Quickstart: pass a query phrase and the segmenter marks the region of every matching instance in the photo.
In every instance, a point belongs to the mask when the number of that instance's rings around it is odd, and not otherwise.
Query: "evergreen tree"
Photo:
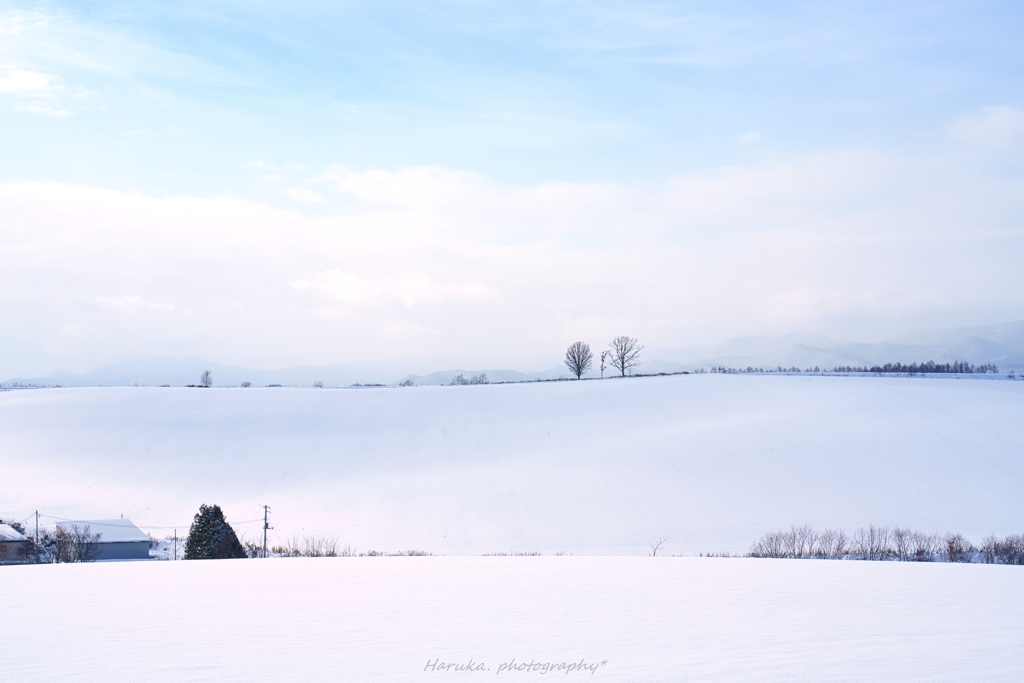
[[[248,556],[233,529],[225,522],[219,526],[211,541],[210,554],[212,559],[236,559],[247,558]]]
[[[233,529],[226,521],[219,505],[210,506],[203,504],[195,516],[186,542],[185,559],[218,559],[243,558],[247,556]]]

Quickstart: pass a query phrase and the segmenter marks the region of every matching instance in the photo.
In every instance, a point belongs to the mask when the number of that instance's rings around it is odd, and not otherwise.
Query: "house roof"
[[[97,533],[102,534],[97,543],[128,542],[149,542],[150,538],[130,521],[125,519],[109,519],[105,520],[83,520],[58,522],[57,526],[63,529],[68,529],[74,525],[81,527],[88,525],[91,533]]]
[[[24,541],[29,539],[9,525],[5,524],[0,524],[0,540],[9,541]]]

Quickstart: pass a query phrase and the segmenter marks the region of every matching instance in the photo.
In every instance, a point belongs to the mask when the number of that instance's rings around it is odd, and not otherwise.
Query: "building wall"
[[[27,553],[29,549],[29,541],[10,541],[0,540],[0,562],[20,562],[27,561],[29,558]]]
[[[97,544],[100,550],[95,560],[99,561],[104,560],[149,559],[149,541],[139,541],[137,542],[111,542],[107,543],[101,542]]]

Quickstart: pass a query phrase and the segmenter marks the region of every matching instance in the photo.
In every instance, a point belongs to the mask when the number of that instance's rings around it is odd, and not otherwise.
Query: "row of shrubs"
[[[787,368],[780,366],[766,370],[760,367],[735,368],[723,366],[715,366],[711,368],[710,373],[727,374],[779,373],[843,373],[906,374],[910,375],[923,374],[998,374],[999,368],[994,364],[986,364],[974,365],[965,361],[958,361],[943,363],[928,361],[917,364],[886,363],[882,365],[864,366],[837,366],[830,368],[809,367],[803,370],[795,366]],[[693,372],[699,374],[705,372],[702,368]]]
[[[877,561],[960,562],[965,563],[976,562],[992,564],[1024,565],[1024,535],[1009,535],[1002,539],[992,536],[987,537],[980,547],[976,547],[960,533],[930,534],[899,527],[892,528],[871,526],[858,529],[852,536],[841,530],[826,530],[819,532],[809,526],[793,527],[789,529],[768,533],[753,543],[748,553],[749,557],[779,558],[847,559]]]
[[[271,555],[281,557],[371,557],[394,556],[429,556],[433,553],[418,550],[398,551],[393,552],[372,550],[361,552],[349,544],[340,547],[338,540],[332,536],[327,536],[305,535],[307,536],[294,536],[283,543],[271,548]],[[262,557],[262,549],[256,542],[246,542],[246,550],[250,557]]]

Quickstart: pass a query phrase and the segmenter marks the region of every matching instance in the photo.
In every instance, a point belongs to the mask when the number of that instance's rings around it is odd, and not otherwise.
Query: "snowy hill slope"
[[[361,549],[418,549],[447,554],[526,550],[604,554],[644,554],[649,541],[666,536],[665,553],[744,549],[763,532],[792,524],[853,528],[865,524],[909,525],[928,531],[960,531],[977,541],[989,533],[1020,533],[1024,510],[1024,382],[945,379],[692,375],[618,380],[482,386],[351,389],[235,389],[131,388],[53,389],[0,393],[0,415],[5,481],[0,514],[24,518],[37,509],[55,517],[94,518],[124,516],[157,534],[185,531],[199,503],[220,503],[241,532],[256,537],[261,503],[272,505],[276,538],[313,531],[331,533]]]
[[[5,680],[62,683],[292,681],[554,680],[653,683],[683,681],[816,683],[1019,681],[1024,624],[1022,568],[1011,566],[700,558],[512,557],[374,558],[366,557],[0,567],[14,589],[5,596],[6,646],[16,653],[5,662]],[[581,663],[593,670],[499,670],[502,665]],[[490,671],[437,670],[440,663],[467,664],[471,659]]]

